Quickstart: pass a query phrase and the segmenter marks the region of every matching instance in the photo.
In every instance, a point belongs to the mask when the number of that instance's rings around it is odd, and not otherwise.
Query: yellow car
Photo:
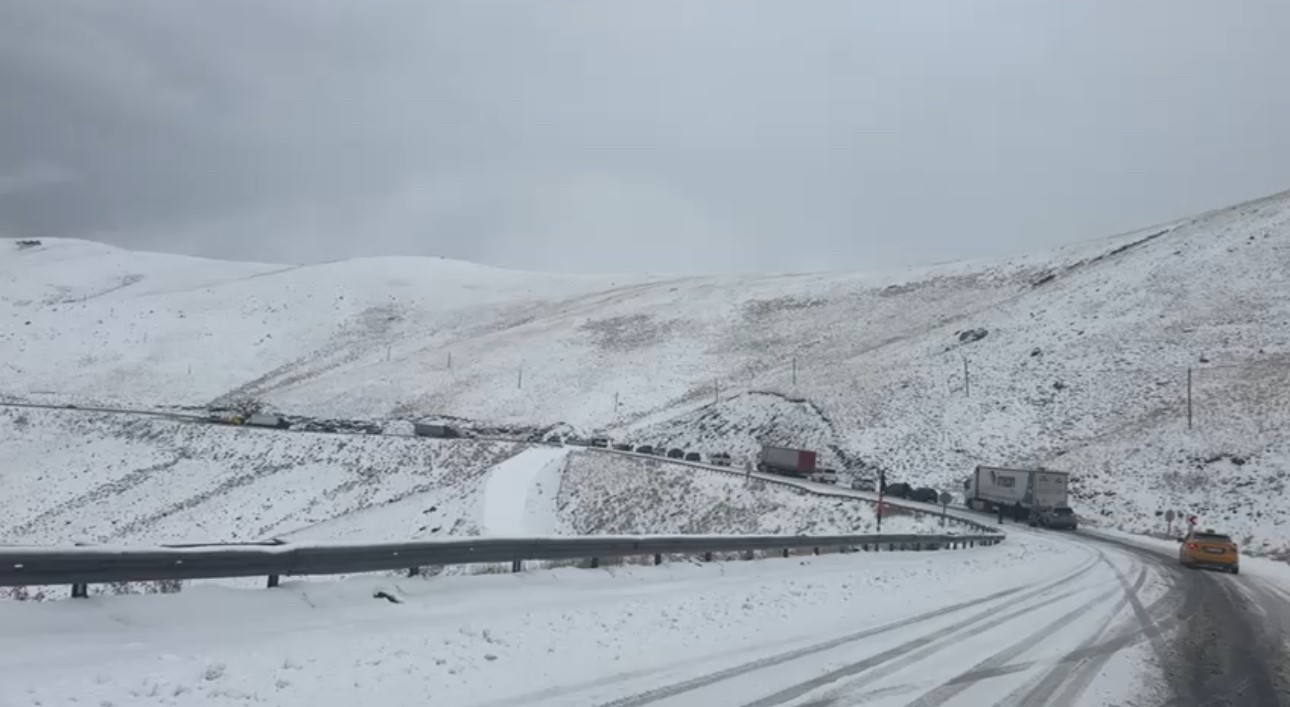
[[[1179,560],[1182,565],[1189,568],[1209,567],[1224,570],[1234,574],[1239,574],[1239,554],[1237,546],[1229,536],[1209,530],[1203,532],[1192,530],[1182,539],[1179,554]]]

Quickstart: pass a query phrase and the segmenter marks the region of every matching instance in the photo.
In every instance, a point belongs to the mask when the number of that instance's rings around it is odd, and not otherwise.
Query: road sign
[[[1167,522],[1172,522],[1176,517],[1174,510],[1170,509],[1165,512],[1165,518]]]
[[[943,505],[947,505],[953,500],[953,496],[948,492],[942,491],[939,497],[940,503]]]

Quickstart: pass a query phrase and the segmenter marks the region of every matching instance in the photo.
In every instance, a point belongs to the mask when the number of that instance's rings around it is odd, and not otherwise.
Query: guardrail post
[[[783,558],[787,558],[790,556],[790,552],[788,548],[783,548],[782,553]]]
[[[88,598],[88,584],[73,584],[71,587],[71,598]]]
[[[279,586],[280,576],[275,574],[275,575],[268,575],[267,588],[275,588]]]
[[[518,559],[512,561],[512,569],[511,567],[513,573],[518,573],[523,571],[523,561]]]
[[[662,557],[661,553],[655,553],[653,557],[653,561],[655,566],[662,565]]]
[[[713,553],[709,551],[704,553],[704,562],[713,562]]]

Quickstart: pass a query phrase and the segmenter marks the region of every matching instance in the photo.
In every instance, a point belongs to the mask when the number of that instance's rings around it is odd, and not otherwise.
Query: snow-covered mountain
[[[954,488],[974,464],[1042,464],[1075,472],[1081,512],[1133,530],[1164,529],[1156,511],[1185,510],[1258,546],[1285,547],[1290,508],[1277,484],[1290,465],[1285,441],[1290,395],[1290,195],[1283,194],[1164,226],[1007,261],[981,261],[875,274],[828,273],[707,276],[571,276],[514,272],[434,258],[376,258],[309,266],[245,264],[130,252],[82,241],[47,241],[33,248],[0,242],[0,392],[14,400],[154,406],[201,405],[253,399],[288,413],[348,418],[453,415],[482,420],[607,430],[616,438],[745,455],[765,440],[820,448],[839,467],[882,466],[899,479]]]

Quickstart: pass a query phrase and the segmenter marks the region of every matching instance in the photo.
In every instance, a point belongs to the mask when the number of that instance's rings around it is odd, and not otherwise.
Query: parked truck
[[[287,429],[291,427],[290,421],[279,415],[256,413],[246,417],[242,424],[249,426],[264,427],[268,427],[280,429]]]
[[[461,437],[460,432],[452,426],[441,424],[432,424],[415,422],[413,426],[414,430],[414,435],[419,436],[447,439],[453,439]]]
[[[758,458],[757,470],[764,473],[809,478],[816,470],[817,454],[813,451],[801,450],[771,446],[763,446]]]
[[[1040,469],[1012,469],[977,465],[972,475],[965,483],[965,501],[970,509],[992,512],[1001,507],[1008,513],[1016,513],[1019,507],[1021,514],[1019,518],[1029,517],[1031,511],[1061,507],[1068,507],[1069,472]]]

